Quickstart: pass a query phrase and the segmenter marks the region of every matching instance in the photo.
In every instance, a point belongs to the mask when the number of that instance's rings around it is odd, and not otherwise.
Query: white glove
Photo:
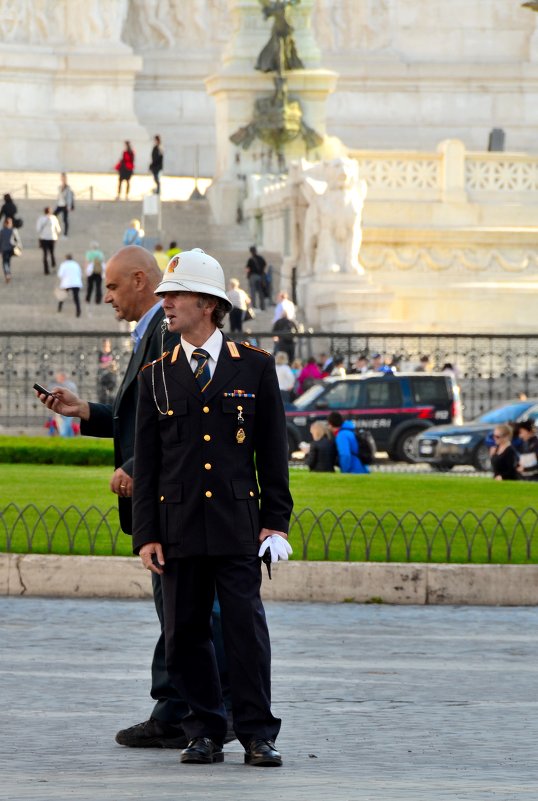
[[[262,543],[257,556],[262,557],[268,548],[270,549],[271,560],[272,564],[281,560],[288,560],[288,556],[292,554],[293,552],[289,542],[278,534],[273,534],[265,539]]]

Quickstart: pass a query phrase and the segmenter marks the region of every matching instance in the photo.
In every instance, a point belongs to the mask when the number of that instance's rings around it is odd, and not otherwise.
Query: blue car
[[[442,471],[450,470],[457,465],[469,465],[480,471],[489,471],[491,467],[489,450],[493,443],[492,433],[496,425],[513,421],[520,422],[527,419],[538,419],[538,399],[529,399],[499,406],[487,412],[468,424],[436,427],[423,432],[417,437],[415,462],[428,463],[432,469]]]

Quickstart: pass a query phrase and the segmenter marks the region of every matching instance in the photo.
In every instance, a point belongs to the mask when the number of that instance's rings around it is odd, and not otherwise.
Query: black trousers
[[[67,289],[67,291],[72,293],[73,299],[75,305],[76,313],[76,317],[79,317],[81,313],[80,301],[79,297],[80,289],[77,287],[72,287]],[[61,312],[63,308],[63,301],[59,301],[58,306],[58,312]]]
[[[92,274],[88,277],[87,286],[86,297],[86,301],[88,304],[91,300],[94,288],[95,290],[95,303],[100,305],[102,298],[102,274]]]
[[[155,606],[161,626],[161,632],[155,648],[151,669],[152,681],[151,696],[156,702],[151,717],[168,723],[176,724],[183,720],[189,712],[189,707],[173,683],[166,667],[163,598],[161,577],[156,574],[152,573],[153,594]],[[215,600],[212,613],[212,634],[226,711],[231,711],[232,707],[227,666],[224,649],[219,601]]]
[[[236,307],[234,307],[229,311],[230,329],[231,332],[241,332],[244,313],[243,309]]]
[[[39,239],[40,246],[43,252],[43,265],[45,274],[49,274],[49,258],[50,260],[50,267],[54,268],[56,267],[55,254],[55,240]]]
[[[231,689],[234,729],[239,740],[245,747],[253,738],[276,739],[282,722],[271,714],[270,661],[270,644],[264,609],[260,597],[261,574],[260,560],[256,555],[220,557],[203,556],[168,560],[161,580],[163,592],[167,667],[171,679],[190,707],[190,714],[181,722],[188,737],[208,737],[221,744],[226,731],[227,721],[211,633],[210,620],[215,588],[220,602],[223,634]]]

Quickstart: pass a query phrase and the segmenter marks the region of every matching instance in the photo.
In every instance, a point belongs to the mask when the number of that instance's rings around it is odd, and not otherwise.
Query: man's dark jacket
[[[165,314],[160,308],[151,320],[137,349],[132,355],[125,374],[113,404],[90,403],[90,420],[81,422],[81,434],[98,437],[114,437],[114,460],[115,468],[121,467],[129,476],[133,476],[134,446],[136,413],[138,394],[138,385],[137,376],[142,367],[162,355],[161,344],[161,324]],[[132,534],[132,503],[130,498],[118,497],[120,524],[123,532]],[[180,341],[179,335],[165,331],[164,346],[166,351]]]

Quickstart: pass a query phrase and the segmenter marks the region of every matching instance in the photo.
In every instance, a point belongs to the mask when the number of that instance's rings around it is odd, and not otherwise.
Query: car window
[[[534,406],[525,411],[524,418],[526,419],[530,419],[535,421],[535,423],[538,419],[538,406]]]
[[[309,389],[293,402],[293,405],[298,409],[305,409],[317,399],[324,391],[324,386],[320,383],[313,386]]]
[[[393,380],[376,379],[374,380],[365,382],[362,406],[366,408],[384,408],[396,406],[400,406],[402,402],[401,389],[399,383]]]
[[[334,384],[327,392],[324,398],[330,409],[340,409],[357,407],[359,403],[360,382],[342,381]]]
[[[416,404],[447,405],[451,400],[448,388],[447,381],[442,379],[430,377],[420,377],[416,376],[409,379],[413,397]]]

